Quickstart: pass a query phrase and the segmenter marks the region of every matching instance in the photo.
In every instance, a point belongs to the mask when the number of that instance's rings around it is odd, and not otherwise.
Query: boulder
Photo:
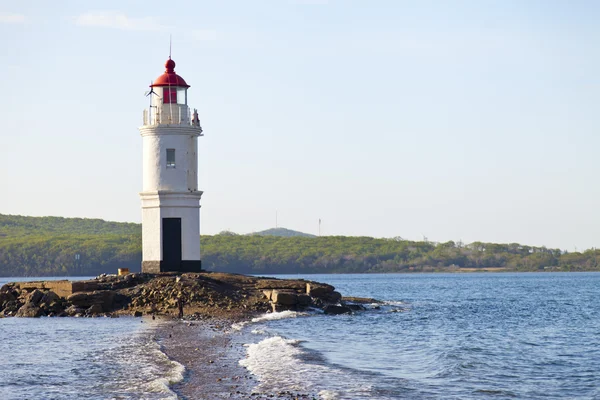
[[[69,316],[73,316],[80,315],[84,313],[84,309],[81,308],[73,305],[72,305],[65,309],[64,313]]]
[[[285,305],[271,302],[270,305],[271,303],[272,312],[279,312],[291,310],[296,310],[296,305]]]
[[[306,283],[306,293],[312,297],[319,298],[323,298],[331,293],[336,289],[330,285],[317,283],[313,282],[308,282],[310,283]]]
[[[4,307],[3,312],[4,313],[8,315],[16,312],[22,305],[22,303],[20,303],[16,300],[11,300],[4,303]]]
[[[86,311],[87,314],[90,315],[100,314],[103,313],[103,307],[99,304],[93,304],[93,305],[89,307]]]
[[[349,308],[345,306],[333,305],[327,305],[324,309],[324,313],[330,315],[348,314],[352,312],[353,311]]]
[[[336,291],[332,291],[327,295],[323,297],[323,300],[330,303],[337,303],[342,299],[342,295],[338,292]]]
[[[44,314],[42,309],[38,306],[31,302],[29,302],[24,305],[16,312],[15,316],[18,317],[31,317],[33,318],[40,317]]]
[[[6,292],[0,292],[0,308],[2,308],[3,304],[6,302],[14,301],[15,300],[15,296],[10,292],[8,291],[4,291]]]
[[[272,290],[264,290],[262,291],[267,300],[271,300],[272,292]]]
[[[37,306],[41,301],[44,296],[44,292],[38,289],[35,289],[28,295],[26,299],[26,303],[30,303]]]
[[[303,306],[307,306],[311,304],[312,302],[312,300],[310,296],[306,294],[298,294],[297,297],[298,305]]]
[[[102,306],[103,311],[108,312],[112,310],[113,308],[115,296],[116,292],[109,290],[103,291],[81,292],[73,293],[72,295],[68,296],[67,301],[73,305],[80,308],[88,308],[95,304],[98,304]]]
[[[298,303],[298,296],[296,292],[290,291],[273,290],[271,296],[272,302],[282,305],[294,305]]]
[[[44,304],[49,305],[60,300],[60,298],[56,293],[52,291],[47,291],[49,292],[44,293],[43,297],[41,298],[40,303]]]

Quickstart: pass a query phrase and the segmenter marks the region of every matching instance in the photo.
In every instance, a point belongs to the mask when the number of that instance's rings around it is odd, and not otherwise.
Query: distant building
[[[142,272],[154,273],[171,271],[192,272],[201,270],[200,239],[200,200],[203,192],[198,190],[198,163],[197,138],[203,135],[197,111],[190,112],[187,102],[187,93],[189,86],[184,79],[175,73],[175,62],[169,57],[165,65],[167,70],[150,85],[151,91],[147,94],[151,105],[144,111],[143,125],[139,128],[143,142],[143,188],[140,194],[142,206],[142,240],[143,244],[142,265]]]

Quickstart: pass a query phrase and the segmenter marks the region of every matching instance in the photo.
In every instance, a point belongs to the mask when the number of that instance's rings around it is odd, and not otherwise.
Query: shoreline
[[[232,325],[240,319],[204,319],[196,321],[171,319],[157,328],[155,336],[163,351],[168,358],[181,364],[185,367],[184,380],[170,385],[170,389],[182,400],[243,399],[306,399],[315,400],[319,397],[307,394],[285,392],[279,393],[258,393],[253,390],[259,383],[259,379],[238,362],[247,356],[244,345],[252,341],[252,337],[243,330],[232,330]]]

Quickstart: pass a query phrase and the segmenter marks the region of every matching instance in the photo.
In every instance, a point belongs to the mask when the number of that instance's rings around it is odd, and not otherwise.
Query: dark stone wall
[[[147,273],[174,272],[198,272],[202,271],[201,260],[184,260],[179,262],[157,261],[142,261],[142,272]]]

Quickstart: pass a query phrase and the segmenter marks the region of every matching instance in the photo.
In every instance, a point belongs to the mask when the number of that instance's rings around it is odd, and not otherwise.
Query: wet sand
[[[234,321],[225,319],[216,320],[212,319],[197,321],[171,320],[161,326],[156,333],[158,339],[168,357],[184,365],[186,369],[184,380],[172,386],[172,390],[176,392],[180,399],[186,400],[241,399],[316,399],[316,397],[297,393],[254,393],[253,389],[258,383],[253,375],[243,367],[239,365],[239,360],[245,357],[245,348],[242,344],[252,341],[241,332],[231,332],[231,326]]]

